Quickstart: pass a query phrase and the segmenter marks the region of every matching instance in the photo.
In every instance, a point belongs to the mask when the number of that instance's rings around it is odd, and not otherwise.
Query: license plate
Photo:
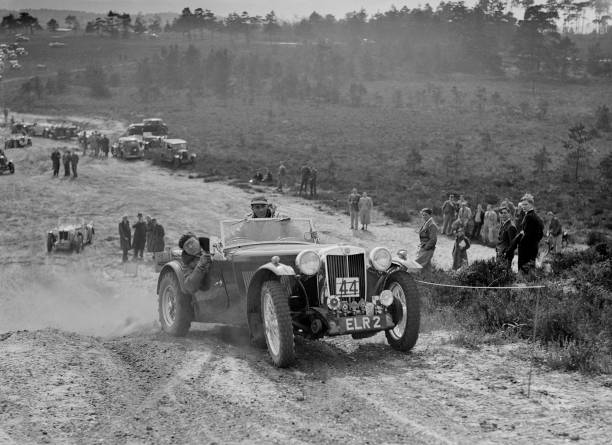
[[[358,297],[360,293],[359,284],[359,277],[350,277],[348,278],[336,278],[336,295],[343,297]]]
[[[361,316],[341,318],[340,320],[342,332],[343,331],[351,332],[378,329],[382,329],[386,327],[385,321],[381,315],[375,315],[371,316]]]

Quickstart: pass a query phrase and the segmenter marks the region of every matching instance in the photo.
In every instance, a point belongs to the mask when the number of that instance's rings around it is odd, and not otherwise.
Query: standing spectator
[[[516,214],[516,209],[514,205],[510,199],[506,197],[501,203],[500,208],[504,208],[503,207],[507,208],[511,218],[514,218]]]
[[[283,191],[283,186],[285,182],[287,171],[285,166],[283,162],[281,162],[278,169],[278,183],[277,190],[282,193]]]
[[[457,216],[460,221],[461,221],[465,231],[466,229],[467,231],[468,224],[471,219],[472,215],[472,213],[471,209],[467,206],[467,202],[465,200],[460,202],[460,207]]]
[[[538,252],[539,243],[543,236],[543,222],[534,210],[534,202],[532,198],[528,197],[519,202],[519,207],[523,210],[524,214],[520,231],[516,238],[518,246],[518,265],[519,271],[525,275],[531,275],[535,269],[535,262]]]
[[[151,232],[152,239],[151,242],[151,251],[154,253],[163,251],[165,247],[165,234],[163,226],[157,222],[156,217],[151,220],[152,225]]]
[[[552,237],[551,252],[557,253],[561,251],[562,247],[562,243],[563,231],[562,226],[559,220],[551,210],[547,214],[548,225],[547,234],[548,237]]]
[[[151,248],[152,236],[152,221],[150,215],[145,216],[146,230],[146,251],[150,253],[152,252]]]
[[[453,196],[454,195],[450,194],[447,200],[442,204],[443,222],[442,233],[448,236],[451,232],[451,225],[454,219],[455,209],[453,200]]]
[[[490,246],[496,244],[497,238],[497,230],[498,218],[497,214],[493,209],[492,205],[488,204],[484,217],[483,232],[484,244]]]
[[[317,169],[313,166],[311,166],[310,171],[311,169],[310,184],[310,195],[312,198],[316,198],[317,194]]]
[[[462,267],[467,265],[468,263],[467,249],[469,249],[471,245],[469,239],[465,235],[463,227],[459,227],[456,231],[455,236],[456,236],[455,241],[453,248],[452,254],[453,258],[453,270],[457,270]]]
[[[118,226],[120,241],[121,248],[123,253],[122,262],[128,262],[128,252],[131,247],[131,230],[129,221],[127,215],[124,215],[121,221]]]
[[[362,226],[360,230],[367,230],[370,223],[371,217],[371,211],[373,207],[373,203],[372,198],[368,196],[366,192],[364,191],[358,202],[359,218]]]
[[[62,157],[62,161],[64,166],[64,177],[69,177],[70,175],[71,154],[69,150],[66,150],[63,155]]]
[[[454,211],[453,220],[455,220],[457,218],[459,209],[460,209],[460,203],[462,199],[463,195],[460,195],[460,199],[459,197],[458,199],[456,195],[453,195],[453,203]]]
[[[518,232],[516,227],[513,222],[510,212],[510,209],[506,207],[502,207],[498,210],[501,223],[498,235],[498,239],[496,247],[496,255],[498,262],[505,264],[508,269],[510,269],[514,255],[514,252],[516,247],[513,242],[516,237]]]
[[[143,255],[146,242],[146,223],[144,222],[142,213],[138,213],[137,217],[138,221],[131,227],[134,229],[133,236],[133,246],[134,254],[133,259],[136,260],[138,259],[143,260]]]
[[[353,188],[351,192],[348,197],[348,202],[349,212],[351,220],[351,229],[357,230],[358,228],[359,203],[360,197],[356,188]]]
[[[79,161],[79,157],[76,151],[74,152],[73,152],[70,158],[70,162],[72,169],[73,178],[77,178],[77,166]]]
[[[59,175],[61,156],[61,155],[58,148],[56,147],[52,153],[51,156],[53,172],[53,176],[56,177]]]
[[[483,226],[485,213],[483,209],[481,204],[478,204],[475,212],[474,213],[474,224],[473,229],[471,235],[471,239],[480,239],[480,232]]]
[[[309,167],[308,166],[304,164],[301,168],[301,181],[300,185],[299,196],[301,196],[302,192],[307,193],[309,185],[310,177],[311,172]]]
[[[421,211],[421,215],[423,223],[419,231],[419,236],[420,244],[416,260],[422,267],[424,271],[431,271],[431,261],[433,256],[437,241],[438,228],[433,220],[432,216],[433,212],[431,208],[423,208]]]

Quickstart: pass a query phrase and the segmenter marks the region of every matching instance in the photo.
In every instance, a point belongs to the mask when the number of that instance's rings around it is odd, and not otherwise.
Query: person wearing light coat
[[[373,203],[372,198],[368,196],[366,192],[363,192],[361,197],[360,197],[358,205],[359,209],[359,218],[361,225],[361,230],[367,230],[367,226],[370,224],[371,218],[371,211],[373,207]]]

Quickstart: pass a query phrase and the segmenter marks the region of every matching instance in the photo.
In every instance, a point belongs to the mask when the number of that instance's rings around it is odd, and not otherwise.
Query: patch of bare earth
[[[0,177],[0,280],[2,284],[0,320],[0,443],[351,443],[562,443],[566,442],[607,443],[612,435],[612,385],[609,378],[554,372],[535,367],[529,398],[526,391],[530,364],[522,344],[465,349],[448,343],[448,331],[424,332],[411,355],[391,351],[382,334],[360,342],[345,337],[316,342],[296,339],[298,361],[294,367],[282,371],[272,366],[266,352],[250,347],[244,327],[195,324],[186,338],[178,339],[161,334],[156,323],[156,275],[150,262],[138,265],[136,274],[127,273],[120,261],[117,224],[123,212],[133,217],[139,211],[156,216],[166,229],[168,243],[173,244],[185,230],[217,236],[219,220],[245,215],[252,192],[221,184],[188,179],[185,170],[177,173],[138,162],[81,158],[79,179],[52,179],[48,156],[55,141],[36,139],[31,149],[9,151],[17,166],[16,175]],[[305,201],[263,190],[276,201],[284,214],[313,217],[325,241],[416,250],[417,236],[414,227],[390,224],[378,214],[369,232],[348,231],[348,218]],[[44,242],[46,233],[60,215],[73,213],[95,221],[96,241],[81,254],[46,254]],[[435,260],[444,267],[450,265],[451,239],[441,238]],[[470,249],[471,259],[492,256],[492,250],[477,245]],[[117,123],[97,123],[104,128],[118,128]]]

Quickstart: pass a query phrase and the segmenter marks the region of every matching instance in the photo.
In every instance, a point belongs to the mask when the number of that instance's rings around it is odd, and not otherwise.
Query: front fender
[[[161,270],[159,274],[156,293],[159,294],[161,281],[164,274],[168,273],[172,273],[176,276],[180,289],[183,293],[187,293],[184,285],[185,279],[183,269],[180,263],[176,260],[172,260],[164,265]]]
[[[412,259],[403,259],[399,257],[392,257],[392,265],[395,265],[401,268],[404,268],[407,272],[412,273],[417,273],[421,271],[422,267],[419,263]]]

